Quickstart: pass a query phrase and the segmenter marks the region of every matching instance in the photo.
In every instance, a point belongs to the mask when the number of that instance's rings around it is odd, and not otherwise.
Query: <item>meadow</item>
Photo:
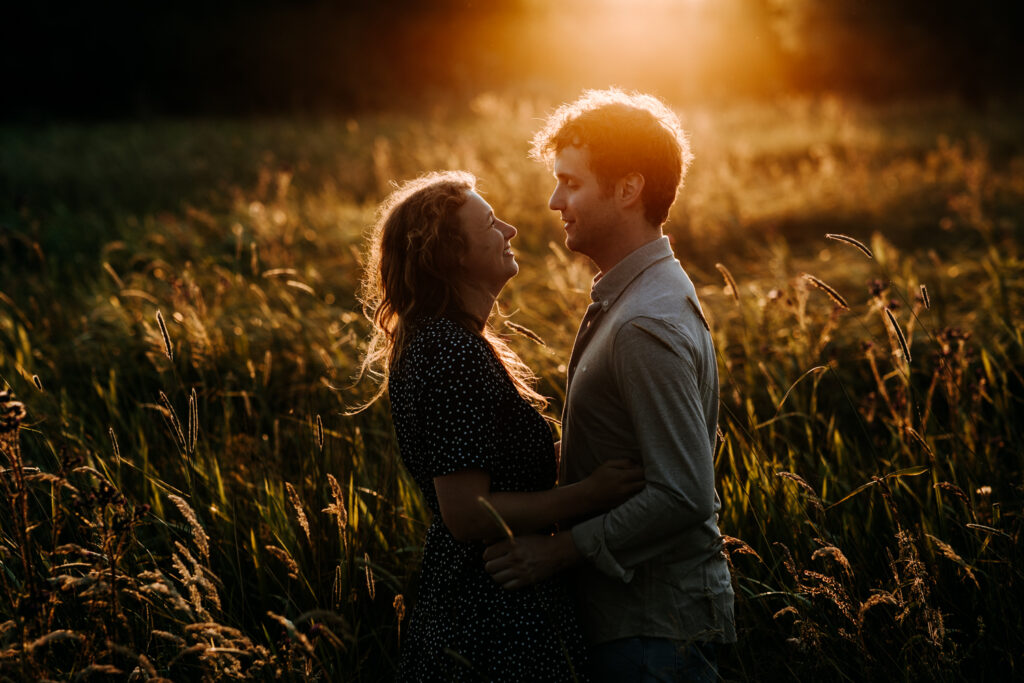
[[[164,121],[0,127],[0,390],[0,483],[0,680],[390,680],[415,593],[415,569],[429,516],[399,458],[385,399],[354,416],[345,413],[374,392],[372,382],[353,382],[368,329],[356,299],[366,231],[392,182],[434,169],[463,168],[479,175],[482,194],[514,226],[521,273],[504,291],[493,323],[538,374],[551,419],[560,415],[566,358],[589,295],[592,266],[564,249],[557,217],[545,207],[552,185],[548,170],[526,158],[527,142],[550,104],[490,95],[417,115],[384,113],[347,118]],[[970,109],[945,101],[866,105],[826,98],[683,108],[696,159],[666,228],[702,299],[719,355],[722,407],[716,465],[727,554],[733,571],[740,642],[724,652],[720,670],[725,680],[1010,680],[1024,668],[1024,433],[1024,327],[1019,320],[1024,289],[1024,116],[1017,106]]]

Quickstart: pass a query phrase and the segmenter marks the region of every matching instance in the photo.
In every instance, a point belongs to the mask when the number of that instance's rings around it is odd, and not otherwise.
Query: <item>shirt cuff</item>
[[[616,559],[608,548],[605,541],[604,522],[607,515],[601,515],[574,526],[570,531],[573,542],[580,553],[600,571],[609,577],[620,580],[625,583],[629,583],[633,579],[634,570],[623,568]]]

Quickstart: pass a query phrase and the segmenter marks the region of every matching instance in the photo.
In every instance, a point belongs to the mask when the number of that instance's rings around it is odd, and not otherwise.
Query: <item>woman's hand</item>
[[[595,512],[604,512],[622,503],[644,488],[645,484],[642,467],[628,459],[623,458],[605,461],[593,473],[581,482],[588,488],[588,497],[592,503]]]

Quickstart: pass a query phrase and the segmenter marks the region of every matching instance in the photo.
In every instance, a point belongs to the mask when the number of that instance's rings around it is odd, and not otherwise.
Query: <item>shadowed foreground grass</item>
[[[17,395],[3,394],[0,567],[0,673],[12,680],[105,674],[123,678],[389,680],[415,590],[412,580],[429,514],[400,465],[385,401],[352,418],[342,414],[373,389],[351,383],[367,328],[355,302],[364,232],[390,181],[435,168],[465,168],[480,175],[484,195],[516,227],[521,274],[503,293],[497,325],[539,375],[558,417],[567,351],[589,297],[590,265],[564,251],[557,222],[544,205],[551,186],[546,171],[525,159],[526,143],[544,107],[483,96],[466,112],[415,119],[384,115],[345,121],[196,122],[1,130],[0,143],[0,377]],[[1022,361],[1020,224],[1024,199],[1020,117],[1013,111],[966,112],[947,104],[868,108],[828,100],[681,112],[698,158],[667,229],[697,286],[717,345],[722,381],[721,439],[716,460],[727,554],[733,567],[741,642],[725,652],[721,671],[727,680],[1000,680],[1019,676],[1022,663]],[[504,324],[505,319],[533,331],[542,344]]]

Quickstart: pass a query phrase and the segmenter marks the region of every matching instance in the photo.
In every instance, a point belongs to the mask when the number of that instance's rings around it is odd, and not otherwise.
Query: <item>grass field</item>
[[[257,679],[383,681],[391,678],[428,514],[399,461],[385,401],[352,418],[343,413],[374,389],[352,382],[368,327],[355,302],[364,234],[391,182],[433,169],[464,168],[480,176],[483,195],[518,231],[520,274],[505,290],[495,324],[539,375],[554,418],[561,412],[564,367],[579,318],[589,301],[590,264],[564,251],[557,217],[545,208],[552,183],[545,169],[526,159],[527,142],[548,105],[486,96],[462,110],[330,120],[192,121],[0,128],[0,379],[26,408],[20,425],[11,397],[4,398],[0,564],[0,679]],[[723,438],[715,460],[742,641],[723,655],[726,680],[1009,680],[1024,668],[1024,477],[1024,330],[1020,318],[1024,281],[1024,117],[1010,106],[976,111],[941,102],[866,107],[827,98],[680,110],[697,159],[666,228],[702,297],[720,357]],[[505,319],[535,331],[544,345],[512,332]],[[847,234],[868,252],[825,234]]]

